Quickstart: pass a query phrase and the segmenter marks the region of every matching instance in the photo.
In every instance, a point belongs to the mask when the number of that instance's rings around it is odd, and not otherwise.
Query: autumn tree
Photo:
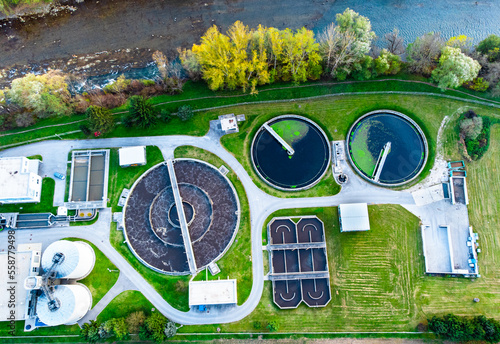
[[[499,61],[500,61],[500,37],[496,35],[492,34],[485,39],[480,42],[476,48],[477,51],[484,55],[488,56],[490,62]]]
[[[432,77],[434,81],[438,82],[439,87],[442,89],[449,87],[455,88],[461,86],[464,82],[473,80],[478,74],[481,67],[479,63],[461,52],[459,48],[455,48],[447,46],[443,48],[438,67],[432,71]]]
[[[407,54],[408,68],[410,72],[429,76],[437,65],[441,51],[444,45],[444,41],[441,37],[439,33],[435,33],[431,32],[419,37],[412,43],[407,46]]]
[[[36,114],[38,118],[44,118],[61,115],[68,115],[73,111],[69,103],[71,98],[66,81],[66,75],[58,71],[53,70],[41,75],[36,75],[31,73],[21,78],[14,79],[8,92],[8,98],[14,103],[31,110]]]
[[[93,131],[98,131],[104,133],[109,131],[113,128],[114,124],[114,119],[112,114],[110,110],[102,107],[95,106],[91,106],[86,110],[86,114],[89,122],[90,128]]]
[[[321,54],[325,62],[326,72],[339,79],[345,79],[352,71],[354,64],[363,62],[365,56],[370,50],[371,41],[375,38],[375,33],[372,31],[371,24],[368,18],[360,15],[351,9],[347,8],[344,13],[336,15],[337,25],[330,24],[320,36]]]
[[[295,82],[302,82],[308,79],[319,79],[322,70],[320,65],[321,57],[319,54],[319,44],[315,42],[313,32],[304,28],[300,28],[295,34],[289,29],[285,29],[282,33],[281,37],[282,43],[282,55],[283,75],[282,79],[286,81],[291,79]]]
[[[396,55],[402,55],[405,51],[404,43],[404,39],[399,34],[399,29],[395,28],[390,32],[384,35],[384,39],[386,44],[386,48],[389,53]]]
[[[465,35],[460,35],[458,36],[454,36],[449,39],[446,43],[446,46],[450,46],[451,47],[460,49],[463,53],[467,54],[471,51],[473,46],[472,42],[472,38]]]
[[[384,74],[388,75],[391,74],[393,75],[398,73],[401,69],[402,64],[401,59],[398,55],[392,53],[386,49],[382,49],[379,55],[374,61],[374,63],[377,74]]]

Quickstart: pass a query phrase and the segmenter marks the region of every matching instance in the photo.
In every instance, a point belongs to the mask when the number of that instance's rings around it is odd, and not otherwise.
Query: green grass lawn
[[[238,304],[244,303],[247,299],[251,291],[252,283],[251,240],[250,212],[246,193],[244,187],[234,172],[230,170],[227,176],[230,180],[235,188],[239,198],[241,207],[240,224],[235,240],[223,257],[217,262],[222,272],[215,277],[208,273],[208,280],[215,280],[221,278],[237,278]],[[196,147],[188,146],[181,146],[176,149],[174,153],[176,158],[180,158],[185,157],[194,158],[208,162],[218,168],[223,165],[229,169],[229,165],[225,164],[224,161],[212,153]],[[194,280],[206,280],[206,271],[204,270],[197,275]]]
[[[324,222],[332,297],[330,303],[324,308],[313,309],[301,304],[296,310],[281,310],[273,303],[271,282],[265,282],[264,292],[260,303],[255,311],[240,322],[211,326],[194,326],[184,327],[181,331],[198,332],[211,332],[219,325],[223,332],[262,332],[270,320],[277,320],[280,332],[361,331],[412,331],[419,320],[416,310],[416,301],[413,294],[418,277],[423,274],[424,268],[421,252],[421,239],[418,227],[418,219],[400,206],[383,205],[381,206],[369,206],[371,228],[370,232],[340,233],[337,208],[281,210],[269,216],[268,221],[274,216],[289,216],[316,215]],[[256,329],[256,322],[261,328]]]
[[[134,312],[143,311],[147,315],[151,314],[151,310],[153,309],[153,305],[145,298],[141,292],[137,291],[128,290],[123,292],[113,299],[106,307],[97,317],[97,321],[104,322],[110,319],[115,318],[126,317],[130,314]]]
[[[31,213],[35,213],[50,212],[57,215],[57,207],[53,206],[54,191],[55,187],[55,183],[54,179],[46,177],[42,179],[42,185],[40,203],[28,203],[12,204],[0,205],[0,213],[3,212],[8,213],[8,212]]]
[[[188,298],[188,282],[191,276],[169,276],[154,271],[142,264],[133,254],[126,243],[123,231],[116,230],[116,223],[111,223],[110,241],[113,246],[155,289],[169,304],[178,309],[184,311],[189,311]]]
[[[85,240],[77,238],[67,238],[63,240],[76,241],[83,241],[90,245],[94,250],[96,257],[95,265],[91,273],[85,278],[78,281],[88,287],[92,294],[92,306],[93,308],[112,287],[118,279],[119,273],[115,272],[110,272],[107,270],[117,270],[116,266],[93,244]]]
[[[119,164],[118,153],[118,149],[114,148],[110,149],[110,158],[108,190],[108,196],[110,200],[109,206],[112,208],[113,212],[117,212],[123,209],[117,205],[123,188],[131,188],[134,182],[146,171],[153,166],[163,161],[164,161],[163,156],[159,148],[155,146],[146,146],[146,152],[147,164],[143,166],[134,166],[122,168]]]

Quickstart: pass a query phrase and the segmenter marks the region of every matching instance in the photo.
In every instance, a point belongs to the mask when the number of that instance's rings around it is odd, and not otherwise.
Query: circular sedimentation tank
[[[304,117],[295,115],[282,115],[274,118],[266,122],[258,131],[253,140],[251,148],[251,156],[253,165],[258,174],[266,183],[275,188],[287,191],[297,191],[307,189],[315,185],[324,175],[328,168],[330,160],[330,151],[328,138],[324,131],[314,122]],[[294,150],[292,155],[284,146],[266,127],[270,128]]]
[[[221,258],[234,241],[239,225],[240,204],[236,191],[228,178],[215,167],[205,162],[194,159],[173,159],[172,166],[177,184],[173,183],[167,163],[160,163],[147,171],[133,184],[124,209],[124,232],[127,243],[134,254],[145,265],[158,272],[171,275],[183,275],[191,273],[188,257],[187,245],[191,245],[194,257],[192,261],[196,271],[202,270],[212,262]],[[183,215],[186,221],[189,238],[185,243],[179,217]],[[182,210],[177,207],[175,194],[177,191],[182,202]]]
[[[348,155],[352,165],[359,174],[365,179],[376,184],[386,186],[399,186],[414,180],[424,168],[428,157],[428,147],[426,138],[423,132],[416,122],[404,114],[390,110],[376,110],[368,113],[359,118],[352,126],[347,136]]]

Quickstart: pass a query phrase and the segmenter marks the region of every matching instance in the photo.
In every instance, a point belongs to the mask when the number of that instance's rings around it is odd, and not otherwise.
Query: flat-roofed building
[[[121,167],[138,166],[144,165],[147,163],[146,158],[146,146],[135,146],[133,147],[125,147],[119,149],[119,164]]]
[[[193,281],[189,283],[189,306],[205,306],[212,305],[233,304],[237,304],[237,284],[236,279],[228,279],[226,280],[202,281]]]
[[[340,226],[341,232],[364,231],[368,231],[370,229],[369,218],[368,212],[367,203],[355,203],[351,204],[343,204],[339,205],[339,216]]]
[[[0,159],[0,204],[29,203],[40,202],[42,182],[42,178],[38,174],[40,161],[35,159],[31,160],[24,157],[5,157]]]
[[[0,252],[0,266],[5,269],[5,273],[0,279],[0,287],[2,291],[0,294],[0,321],[23,320],[27,319],[30,303],[30,292],[23,287],[26,278],[30,276],[38,276],[40,272],[41,254],[42,244],[38,243],[32,244],[21,244],[17,246],[17,251],[13,252]],[[15,266],[14,273],[10,274],[10,266]],[[15,312],[11,313],[12,309]]]

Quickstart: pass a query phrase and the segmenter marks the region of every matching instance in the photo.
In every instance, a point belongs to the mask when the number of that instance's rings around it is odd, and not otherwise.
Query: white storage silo
[[[90,245],[84,242],[80,241],[73,242],[65,240],[61,240],[53,243],[47,247],[42,256],[42,267],[45,274],[53,264],[53,258],[58,254],[62,254],[63,256],[62,262],[55,267],[54,271],[58,272],[54,278],[73,279],[81,279],[87,276],[92,271],[96,259],[94,251]]]
[[[56,299],[59,306],[56,310],[51,310],[49,307],[49,298],[44,294],[38,298],[36,309],[36,313],[40,321],[48,326],[69,325],[74,324],[79,320],[84,317],[87,312],[91,309],[92,303],[92,296],[90,290],[85,286],[81,284],[72,284],[70,285],[59,285],[54,287],[53,298]]]

